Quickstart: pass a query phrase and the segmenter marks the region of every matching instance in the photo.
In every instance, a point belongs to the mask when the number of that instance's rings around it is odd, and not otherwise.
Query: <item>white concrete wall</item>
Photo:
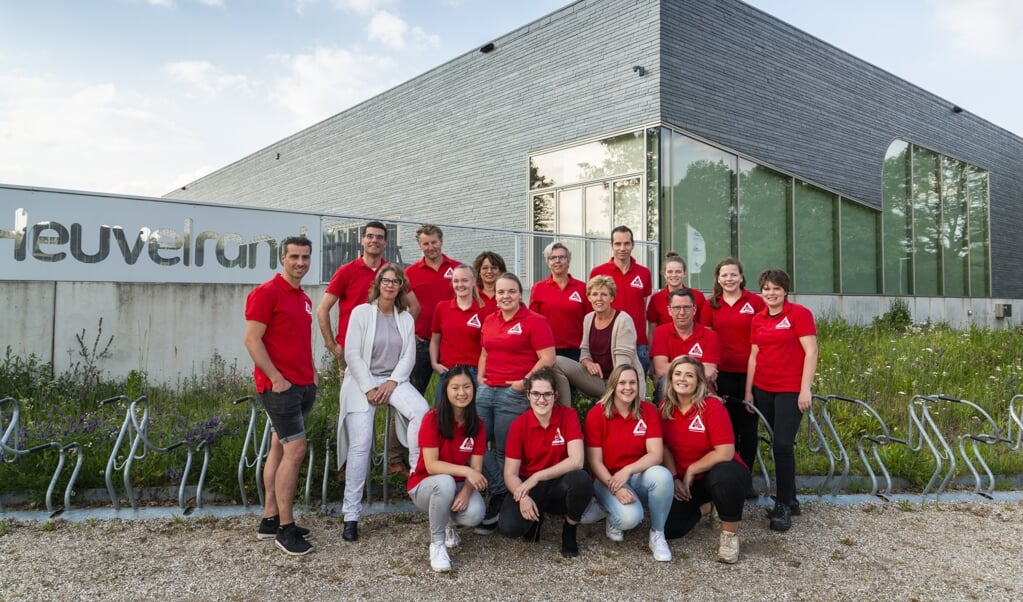
[[[929,319],[937,323],[947,323],[956,328],[967,328],[971,326],[988,327],[996,329],[1017,327],[1020,323],[1023,301],[1010,299],[952,298],[928,297],[904,298],[907,302],[914,322],[923,322]],[[792,294],[792,301],[808,306],[817,317],[833,317],[840,316],[853,324],[870,324],[874,317],[889,311],[891,302],[899,297],[870,296],[806,295]],[[1012,306],[1012,316],[1007,318],[995,318],[995,304],[1008,304]]]

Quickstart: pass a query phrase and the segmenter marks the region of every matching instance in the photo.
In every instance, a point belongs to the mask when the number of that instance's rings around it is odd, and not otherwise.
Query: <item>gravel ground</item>
[[[463,532],[463,545],[452,553],[453,573],[433,574],[428,561],[428,532],[425,514],[378,514],[361,520],[359,543],[342,542],[338,518],[308,515],[299,522],[313,530],[316,552],[301,558],[288,557],[255,537],[256,517],[29,522],[0,522],[0,600],[345,600],[368,599],[411,600],[668,600],[1023,600],[1023,502],[832,505],[809,501],[788,534],[769,532],[762,507],[749,506],[741,532],[742,552],[738,565],[716,563],[717,530],[704,523],[686,538],[670,542],[676,558],[670,563],[655,563],[646,545],[646,525],[627,533],[624,543],[606,541],[602,523],[580,527],[581,556],[573,560],[559,557],[560,521],[549,520],[539,544]]]

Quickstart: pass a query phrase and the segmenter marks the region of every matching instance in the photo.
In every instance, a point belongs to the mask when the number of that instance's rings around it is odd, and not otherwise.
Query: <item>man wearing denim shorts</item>
[[[276,546],[288,555],[304,555],[312,550],[312,546],[305,538],[309,531],[296,526],[292,510],[300,468],[306,452],[305,421],[316,397],[316,377],[312,353],[312,329],[313,313],[311,301],[300,285],[302,277],[309,271],[312,245],[308,237],[288,237],[280,244],[282,273],[255,288],[248,296],[245,311],[246,324],[245,345],[255,365],[254,373],[256,386],[273,430],[270,450],[263,468],[265,495],[264,513],[257,536],[260,540],[274,538]]]

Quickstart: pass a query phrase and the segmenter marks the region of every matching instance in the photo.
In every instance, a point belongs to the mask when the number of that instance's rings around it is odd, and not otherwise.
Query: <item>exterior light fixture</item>
[[[495,45],[491,42],[486,44],[479,49],[480,52],[486,54],[491,52],[495,49]]]
[[[957,105],[953,105],[951,111],[952,109],[952,112],[957,114],[963,112],[963,109],[959,106]]]
[[[632,69],[635,73],[637,73],[639,77],[643,77],[645,75],[646,71],[644,67],[640,66],[636,65],[638,66],[633,66]]]

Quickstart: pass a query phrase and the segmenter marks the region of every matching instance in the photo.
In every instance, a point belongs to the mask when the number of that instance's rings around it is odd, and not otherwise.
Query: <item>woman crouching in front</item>
[[[505,452],[504,482],[512,495],[504,498],[498,521],[498,530],[507,537],[523,537],[538,542],[544,512],[563,515],[561,554],[566,557],[578,557],[577,525],[593,494],[592,479],[582,468],[584,463],[584,447],[579,419],[574,409],[558,403],[554,373],[548,368],[541,368],[525,380],[530,408],[513,422],[509,430]]]
[[[477,416],[475,404],[475,386],[469,366],[456,365],[447,372],[444,387],[440,394],[435,408],[425,415],[419,433],[420,458],[408,481],[408,492],[414,504],[422,510],[428,512],[431,536],[430,555],[431,566],[434,571],[449,571],[451,567],[447,549],[459,546],[461,541],[457,526],[473,527],[482,520],[486,507],[480,493],[488,484],[482,473],[486,441],[483,423]]]
[[[717,560],[731,564],[737,562],[739,554],[738,526],[741,521],[746,492],[751,486],[751,473],[735,452],[734,437],[728,413],[721,401],[710,395],[702,363],[691,356],[681,356],[671,363],[668,374],[671,383],[661,409],[662,427],[665,444],[664,464],[675,477],[675,494],[666,526],[666,537],[675,538],[685,535],[711,510],[711,504],[717,509],[722,528]]]

